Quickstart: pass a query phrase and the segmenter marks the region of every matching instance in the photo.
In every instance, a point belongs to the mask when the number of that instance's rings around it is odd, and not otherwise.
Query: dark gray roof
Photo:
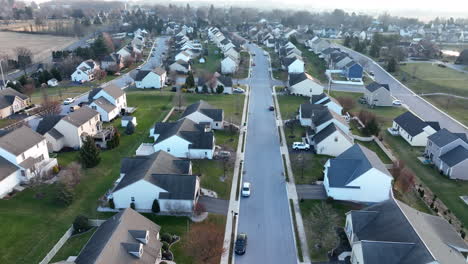
[[[159,195],[159,199],[187,200],[194,200],[195,196],[197,180],[197,176],[193,175],[168,175],[158,174],[153,176],[152,183],[167,191],[168,192],[161,192]]]
[[[351,140],[348,135],[333,123],[330,123],[329,125],[316,134],[314,135],[313,139],[316,144],[320,143],[322,141],[327,138],[331,135],[336,131],[337,131],[347,138],[350,142]]]
[[[26,126],[22,126],[19,128],[15,129],[0,137],[0,147],[11,153],[15,155],[19,155],[46,139],[44,137],[30,128]]]
[[[135,80],[136,81],[141,81],[152,71],[146,70],[139,70],[136,75]]]
[[[64,136],[64,135],[54,128],[52,128],[52,129],[48,131],[48,134],[54,138],[57,139],[63,138]]]
[[[392,264],[401,263],[411,252],[415,247],[415,243],[395,242],[369,241],[365,240],[360,242],[361,244],[364,263],[373,263]]]
[[[232,83],[232,78],[229,76],[221,76],[217,77],[217,80],[221,83],[226,87],[232,87],[233,81]]]
[[[311,103],[314,104],[323,99],[324,98],[329,97],[324,93],[322,93],[318,95],[312,95],[311,98]]]
[[[355,65],[356,64],[360,65],[354,61],[351,61],[344,66],[347,68],[349,68]]]
[[[145,156],[139,156],[128,158],[123,158],[121,162],[121,168],[120,173],[125,175],[123,178],[115,188],[114,191],[119,190],[140,180],[144,179],[150,182],[152,182],[153,175],[159,174],[172,175],[182,175],[189,174],[190,170],[190,161],[188,160],[177,158],[163,151],[159,151],[151,155]]]
[[[415,136],[423,132],[423,129],[429,125],[429,124],[425,122],[411,112],[407,111],[394,119],[394,123],[395,122],[411,136]]]
[[[42,119],[39,123],[36,130],[39,134],[43,135],[50,131],[64,116],[62,115],[50,115],[52,116],[47,116]]]
[[[212,149],[213,147],[214,136],[213,132],[205,132],[205,126],[200,124],[200,125],[195,123],[191,120],[184,118],[176,122],[162,122],[156,123],[154,129],[154,133],[159,135],[155,143],[158,143],[172,136],[177,135],[182,138],[190,142],[191,142],[189,148],[194,149]]]
[[[94,103],[108,113],[112,111],[117,107],[114,105],[109,101],[105,98],[103,97],[99,97],[99,98],[93,101],[93,103]]]
[[[15,99],[15,97],[18,97],[23,100],[29,99],[27,98],[29,97],[9,87],[6,88],[0,91],[0,109],[2,109],[8,107],[12,105]]]
[[[308,79],[306,74],[304,73],[290,73],[289,76],[289,86],[294,86],[294,85],[303,81],[307,79]]]
[[[455,147],[455,148],[440,156],[440,159],[449,166],[451,167],[467,159],[468,159],[468,151],[465,147],[461,146],[460,146]]]
[[[382,87],[387,90],[390,91],[389,85],[387,84],[381,84],[376,82],[372,82],[372,83],[368,85],[365,87],[368,91],[373,92],[377,90]]]
[[[312,122],[315,126],[322,124],[327,121],[334,118],[334,117],[328,108],[329,107],[319,104],[312,104],[308,102],[307,103],[301,104],[301,116],[304,118],[310,118]]]
[[[66,121],[77,127],[81,126],[82,125],[90,120],[94,117],[100,114],[96,111],[87,106],[84,106],[69,114],[62,119]]]
[[[218,109],[214,107],[206,102],[202,100],[201,100],[196,103],[189,105],[183,113],[181,117],[182,118],[184,118],[189,115],[197,111],[211,118],[215,121],[222,121],[223,119],[223,111],[222,109]]]
[[[283,57],[285,58],[282,58],[282,64],[287,67],[293,63],[296,59],[295,57],[291,58],[287,57]]]
[[[330,165],[327,176],[329,181],[330,187],[341,188],[348,188],[354,186],[346,186],[351,182],[358,178],[370,169],[375,168],[390,177],[392,177],[391,175],[382,162],[374,152],[358,144],[354,144],[354,145],[335,158],[330,159]]]
[[[102,224],[98,228],[76,258],[75,264],[104,264],[111,263],[115,264],[142,263],[155,263],[157,259],[159,251],[161,250],[162,244],[157,238],[161,227],[151,221],[132,209],[127,208],[108,219]],[[131,232],[133,230],[143,230],[148,231],[149,237],[147,244],[142,244],[143,249],[143,253],[139,259],[129,253],[128,245],[131,244],[139,245],[141,241],[137,240]]]
[[[438,146],[442,147],[458,139],[462,139],[464,141],[468,143],[467,140],[466,134],[462,133],[453,133],[448,130],[444,128],[429,136],[428,139]]]
[[[19,169],[17,166],[4,158],[0,156],[0,182],[13,173]]]

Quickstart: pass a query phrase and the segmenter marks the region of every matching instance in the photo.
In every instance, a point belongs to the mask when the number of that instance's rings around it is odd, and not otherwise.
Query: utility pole
[[[6,86],[6,82],[3,71],[2,64],[3,60],[0,60],[0,71],[2,79],[3,84],[2,85],[1,89],[4,89],[4,86]]]

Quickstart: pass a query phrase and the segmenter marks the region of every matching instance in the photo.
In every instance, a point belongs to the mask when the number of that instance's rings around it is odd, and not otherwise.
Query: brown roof
[[[16,129],[9,132],[1,137],[0,138],[0,147],[11,153],[15,155],[19,155],[44,140],[46,139],[41,135],[30,128],[26,126],[21,127]]]
[[[99,114],[98,112],[92,109],[87,106],[84,106],[74,112],[71,113],[63,118],[62,120],[66,121],[77,127],[79,127]]]
[[[155,73],[159,75],[161,75],[167,72],[162,68],[160,67],[156,67],[153,71]]]
[[[116,99],[124,95],[124,93],[122,89],[114,84],[111,83],[111,84],[104,86],[101,88],[105,91],[115,99]]]

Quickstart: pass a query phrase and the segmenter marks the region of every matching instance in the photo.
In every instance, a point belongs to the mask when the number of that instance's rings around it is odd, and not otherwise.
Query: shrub
[[[224,86],[220,85],[218,85],[216,89],[216,93],[221,94],[224,92]]]
[[[133,122],[131,122],[129,121],[126,127],[125,133],[128,135],[129,135],[133,134],[135,130],[135,126],[134,126]]]
[[[152,207],[152,212],[155,213],[159,213],[160,211],[160,207],[159,203],[157,199],[156,198],[153,202]]]
[[[135,208],[135,203],[133,202],[131,202],[130,207],[135,210],[136,206]]]
[[[461,230],[460,231],[460,236],[464,239],[466,235],[465,231]]]
[[[68,186],[62,183],[57,183],[55,188],[54,199],[55,203],[60,206],[68,206],[73,202],[74,198],[74,194],[72,189]]]
[[[161,241],[166,242],[170,244],[174,241],[173,240],[172,236],[168,233],[163,233],[161,236]]]
[[[83,232],[89,229],[90,228],[89,221],[87,217],[83,215],[78,215],[75,219],[73,223],[73,229],[79,233]]]
[[[57,166],[54,166],[52,170],[53,174],[58,174],[60,170],[61,169]]]
[[[169,244],[166,242],[162,242],[162,247],[163,251],[165,251],[169,250]]]
[[[115,209],[115,204],[113,200],[114,199],[109,199],[109,206],[111,209]]]
[[[87,168],[91,168],[97,166],[100,162],[101,161],[99,148],[97,147],[94,140],[91,136],[87,136],[85,141],[83,145],[80,150],[80,160],[83,166]]]
[[[167,251],[163,251],[162,254],[162,259],[168,260],[172,260],[173,257],[171,253]]]

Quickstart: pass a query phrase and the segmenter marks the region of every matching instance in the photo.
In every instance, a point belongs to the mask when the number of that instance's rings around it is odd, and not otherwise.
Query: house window
[[[135,200],[135,198],[133,197],[131,197],[131,202],[134,202]]]
[[[335,137],[334,140],[336,142],[338,142],[338,137]]]
[[[25,171],[23,170],[21,170],[21,176],[25,177],[26,175]]]
[[[167,148],[167,152],[170,152],[170,148]]]
[[[97,110],[97,107],[93,105],[92,108],[93,110]]]

